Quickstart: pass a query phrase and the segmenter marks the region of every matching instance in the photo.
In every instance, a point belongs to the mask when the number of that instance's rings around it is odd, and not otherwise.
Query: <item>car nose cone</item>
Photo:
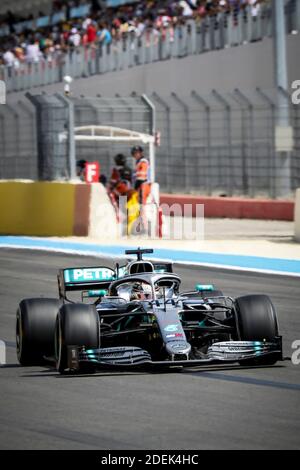
[[[166,344],[166,349],[169,355],[187,355],[190,353],[191,349],[191,345],[185,341],[171,341]]]

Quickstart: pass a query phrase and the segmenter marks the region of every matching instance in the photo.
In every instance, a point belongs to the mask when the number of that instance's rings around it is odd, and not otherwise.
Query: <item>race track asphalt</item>
[[[19,301],[24,297],[57,295],[56,276],[57,270],[61,267],[106,264],[106,260],[42,252],[0,249],[0,339],[7,342],[7,365],[0,368],[0,449],[200,449],[300,449],[300,365],[295,366],[289,360],[269,368],[249,368],[229,367],[197,369],[162,374],[105,372],[91,376],[60,376],[54,371],[43,367],[22,368],[17,363],[14,345],[15,313]],[[193,288],[196,282],[214,283],[227,294],[234,296],[250,293],[265,293],[270,295],[278,311],[281,333],[284,339],[284,355],[290,357],[292,353],[291,345],[293,341],[300,338],[300,280],[296,278],[183,266],[174,268],[182,276],[184,288]]]

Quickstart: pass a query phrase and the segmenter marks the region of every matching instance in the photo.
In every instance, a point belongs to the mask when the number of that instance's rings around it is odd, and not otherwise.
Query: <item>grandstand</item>
[[[38,17],[20,21],[4,18],[0,24],[0,78],[6,82],[8,92],[22,90],[35,86],[46,85],[59,82],[67,74],[75,78],[80,78],[115,71],[159,61],[196,55],[207,52],[255,42],[271,36],[273,28],[271,0],[261,0],[257,2],[246,0],[238,2],[209,2],[201,0],[190,2],[187,11],[183,5],[188,5],[186,1],[133,2],[113,9],[101,8],[97,0],[89,2],[43,2],[50,12],[48,16]],[[286,7],[287,32],[295,34],[300,30],[300,3],[293,0],[287,0]],[[116,2],[106,2],[105,6],[120,4]]]

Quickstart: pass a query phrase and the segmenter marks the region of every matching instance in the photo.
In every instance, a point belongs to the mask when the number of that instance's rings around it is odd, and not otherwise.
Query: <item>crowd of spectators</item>
[[[0,37],[0,63],[17,69],[21,63],[34,63],[44,60],[52,61],[53,57],[84,45],[91,45],[96,47],[100,44],[106,45],[130,35],[138,37],[151,32],[158,36],[169,30],[172,34],[177,26],[192,18],[199,22],[205,17],[215,15],[220,12],[228,13],[232,12],[237,16],[244,8],[249,8],[252,16],[256,16],[262,4],[270,0],[157,0],[146,0],[128,3],[119,7],[109,8],[102,0],[87,0],[83,3],[90,3],[90,12],[87,17],[70,19],[70,10],[82,3],[78,0],[53,0],[52,13],[64,12],[65,19],[57,24],[33,30],[27,29],[17,34],[15,26],[18,22],[26,20],[34,20],[32,16],[25,18],[17,17],[10,12],[0,18],[0,31],[3,26],[7,26],[10,34]],[[39,17],[44,16],[44,12],[39,12]]]

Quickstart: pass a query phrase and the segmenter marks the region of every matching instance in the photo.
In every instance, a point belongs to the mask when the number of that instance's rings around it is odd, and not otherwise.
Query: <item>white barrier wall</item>
[[[119,230],[117,222],[115,210],[109,198],[106,190],[102,184],[91,184],[91,190],[89,208],[89,228],[88,235],[93,238],[102,237],[110,240],[119,238]]]

